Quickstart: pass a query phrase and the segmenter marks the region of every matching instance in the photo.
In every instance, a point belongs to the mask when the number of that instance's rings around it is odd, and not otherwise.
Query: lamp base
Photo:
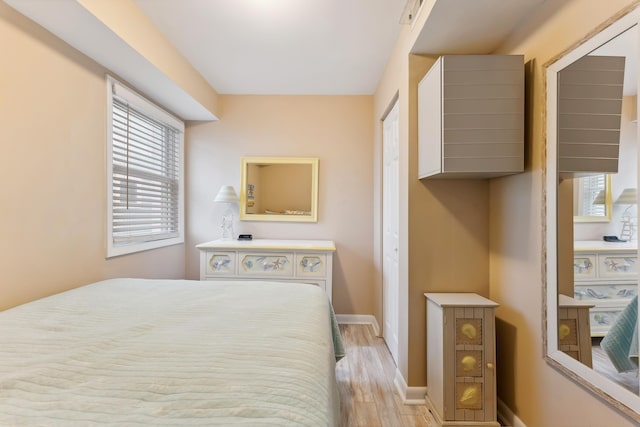
[[[221,240],[234,240],[233,221],[233,215],[223,215],[222,220],[220,227],[222,231],[221,236]]]

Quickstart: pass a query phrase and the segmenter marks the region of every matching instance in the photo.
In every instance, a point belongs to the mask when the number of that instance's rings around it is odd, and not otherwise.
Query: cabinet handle
[[[487,363],[487,369],[492,369],[494,368],[494,364],[492,363]]]

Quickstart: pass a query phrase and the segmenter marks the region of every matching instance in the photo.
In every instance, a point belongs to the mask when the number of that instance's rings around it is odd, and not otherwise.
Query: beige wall
[[[106,95],[105,70],[0,1],[0,49],[3,59],[0,69],[0,122],[2,126],[0,165],[0,245],[0,310],[44,296],[104,278],[122,276],[180,278],[184,276],[184,245],[105,260],[106,199],[105,145]]]
[[[401,132],[401,165],[404,174],[400,189],[401,219],[407,218],[408,227],[401,229],[400,255],[406,262],[406,276],[401,272],[401,334],[399,369],[410,386],[424,386],[424,290],[472,291],[487,295],[501,304],[498,313],[498,395],[527,427],[633,425],[628,419],[548,365],[543,359],[542,338],[542,179],[542,163],[544,159],[544,87],[542,64],[579,39],[631,1],[574,0],[570,1],[545,2],[536,13],[531,13],[498,53],[525,54],[527,63],[527,108],[526,151],[527,173],[481,182],[460,181],[455,183],[417,180],[415,174],[416,163],[415,84],[432,62],[432,58],[410,57],[409,52],[426,15],[422,13],[413,27],[403,28],[374,98],[374,173],[374,253],[376,290],[381,288],[380,176],[381,129],[379,123],[395,96],[399,96]],[[478,256],[470,268],[477,274],[472,277],[451,269],[458,260]],[[382,315],[381,300],[375,299],[375,313],[380,322]],[[466,240],[467,246],[456,246],[455,239]],[[408,354],[403,354],[403,332]],[[480,215],[469,214],[469,208],[476,210]],[[461,247],[463,256],[456,257]],[[406,317],[403,307],[409,307]]]
[[[359,314],[371,314],[375,290],[372,286],[372,199],[371,195],[372,167],[372,96],[222,96],[225,114],[218,123],[191,123],[187,129],[188,142],[187,147],[187,276],[196,280],[199,276],[199,259],[195,244],[219,238],[220,208],[212,202],[221,185],[233,185],[239,192],[241,156],[286,156],[319,158],[319,200],[318,223],[261,222],[245,221],[236,224],[237,231],[253,234],[255,238],[314,239],[330,239],[335,241],[337,249],[334,259],[333,290],[333,302],[336,313]]]
[[[417,92],[418,84],[430,67],[435,59],[410,56],[410,77],[409,98],[410,107],[409,126],[409,163],[408,167],[409,197],[409,357],[408,385],[413,386],[425,385],[426,379],[426,324],[425,292],[473,292],[489,297],[489,224],[488,219],[489,185],[487,180],[439,179],[418,179],[418,165]]]
[[[382,295],[381,215],[381,141],[382,137],[380,124],[396,95],[400,106],[400,245],[399,346],[398,367],[409,387],[426,386],[426,357],[425,292],[475,292],[489,297],[489,281],[488,182],[483,180],[418,180],[417,109],[417,86],[437,57],[416,56],[409,53],[421,23],[417,22],[413,27],[404,26],[374,97],[375,139],[374,217],[376,278],[376,295]],[[375,314],[379,323],[383,323],[382,298],[375,301]]]
[[[527,172],[515,176],[492,180],[490,184],[491,298],[502,305],[497,312],[498,322],[498,391],[500,397],[528,427],[565,426],[618,426],[635,425],[618,412],[548,365],[542,358],[542,283],[543,279],[542,224],[543,194],[542,190],[545,141],[545,99],[544,64],[581,39],[593,29],[631,2],[625,1],[574,0],[565,2],[546,2],[538,12],[529,15],[526,23],[522,24],[498,53],[524,53],[527,64]]]

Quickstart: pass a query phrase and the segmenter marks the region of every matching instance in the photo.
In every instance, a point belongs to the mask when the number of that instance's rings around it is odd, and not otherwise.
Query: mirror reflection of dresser
[[[638,287],[637,242],[575,241],[574,246],[574,298],[584,303],[590,303],[594,306],[590,311],[591,337],[604,337],[615,320],[637,293]]]

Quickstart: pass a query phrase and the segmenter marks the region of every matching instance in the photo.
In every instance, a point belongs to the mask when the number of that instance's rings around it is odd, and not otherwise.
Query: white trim
[[[113,77],[107,74],[107,79],[111,87],[111,96],[116,96],[121,98],[127,102],[133,104],[137,110],[154,119],[160,122],[173,127],[180,132],[184,132],[185,128],[184,122],[167,111],[152,102],[132,89],[128,87]]]
[[[512,427],[527,427],[512,411],[499,397],[497,400],[497,411],[499,420],[506,422],[506,424]]]
[[[394,384],[402,400],[403,404],[410,405],[424,405],[426,401],[425,400],[425,396],[427,391],[427,387],[409,387],[406,383],[402,374],[399,369],[396,369]]]
[[[376,318],[372,315],[346,314],[336,314],[336,319],[339,324],[368,324],[372,326],[376,336],[380,336],[380,328]]]

